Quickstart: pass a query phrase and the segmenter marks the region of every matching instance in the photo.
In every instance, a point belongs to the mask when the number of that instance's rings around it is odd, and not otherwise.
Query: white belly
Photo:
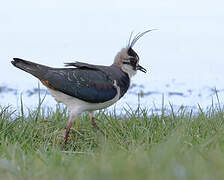
[[[117,94],[114,98],[108,101],[101,103],[90,103],[79,99],[65,94],[59,91],[54,90],[50,89],[51,94],[55,99],[57,102],[65,104],[71,112],[81,112],[79,113],[86,111],[91,111],[98,110],[106,108],[110,106],[119,100],[120,94],[120,88],[117,86],[116,86],[117,90],[118,93]],[[116,82],[115,84],[116,85]]]

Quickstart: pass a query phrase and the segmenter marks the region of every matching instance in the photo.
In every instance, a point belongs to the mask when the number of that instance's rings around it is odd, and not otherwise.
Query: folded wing
[[[83,68],[85,69],[75,68],[64,68],[60,69],[52,68],[53,69],[49,69],[42,79],[46,81],[50,87],[54,89],[62,92],[73,97],[75,97],[88,102],[95,103],[99,103],[111,100],[112,99],[116,96],[117,92],[117,88],[114,86],[114,82],[103,72],[99,70],[93,69]]]

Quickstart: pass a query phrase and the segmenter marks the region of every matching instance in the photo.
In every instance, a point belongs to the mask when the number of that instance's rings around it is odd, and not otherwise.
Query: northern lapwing
[[[64,145],[66,144],[73,121],[83,113],[87,111],[91,113],[92,119],[92,125],[96,126],[94,118],[94,111],[106,108],[117,102],[121,98],[122,98],[127,91],[130,85],[130,78],[135,75],[138,69],[146,74],[146,69],[139,65],[139,57],[133,49],[133,47],[138,40],[144,35],[153,30],[148,30],[144,32],[137,34],[134,38],[130,37],[127,47],[122,49],[117,54],[112,65],[108,66],[94,65],[86,63],[80,62],[65,63],[65,66],[70,66],[70,68],[54,68],[42,65],[18,58],[13,58],[12,64],[16,67],[31,74],[39,79],[49,90],[57,102],[65,104],[68,108],[70,112],[69,122],[64,137]]]

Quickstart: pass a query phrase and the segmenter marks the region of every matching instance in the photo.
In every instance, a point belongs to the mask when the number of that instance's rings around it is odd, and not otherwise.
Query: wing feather
[[[88,102],[95,103],[99,103],[107,101],[112,99],[116,96],[117,92],[117,90],[113,83],[113,80],[112,80],[103,72],[99,70],[93,69],[67,68],[59,69],[53,68],[55,69],[50,69],[45,75],[44,79],[48,80],[48,84],[56,90],[60,91],[70,96],[78,98]]]

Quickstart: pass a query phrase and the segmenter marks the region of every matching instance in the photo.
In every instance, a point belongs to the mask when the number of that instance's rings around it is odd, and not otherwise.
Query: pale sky
[[[112,63],[115,55],[122,47],[126,46],[129,37],[132,30],[136,33],[144,31],[148,29],[159,29],[146,35],[136,44],[134,48],[140,57],[140,64],[150,71],[146,74],[139,72],[132,82],[140,84],[149,84],[149,89],[161,86],[175,78],[178,82],[183,82],[192,87],[201,87],[206,85],[213,86],[217,86],[221,88],[222,84],[224,61],[223,57],[224,37],[224,13],[223,9],[224,5],[223,1],[187,0],[189,1],[167,0],[138,1],[116,0],[110,1],[100,0],[96,1],[70,0],[65,1],[53,0],[38,0],[34,1],[26,0],[22,0],[16,1],[9,0],[0,2],[0,57],[1,61],[0,84],[8,84],[12,86],[21,88],[26,87],[37,87],[37,80],[29,75],[13,67],[10,62],[13,57],[18,57],[51,66],[58,67],[62,67],[64,62],[81,61],[97,64],[103,64],[108,65]]]

